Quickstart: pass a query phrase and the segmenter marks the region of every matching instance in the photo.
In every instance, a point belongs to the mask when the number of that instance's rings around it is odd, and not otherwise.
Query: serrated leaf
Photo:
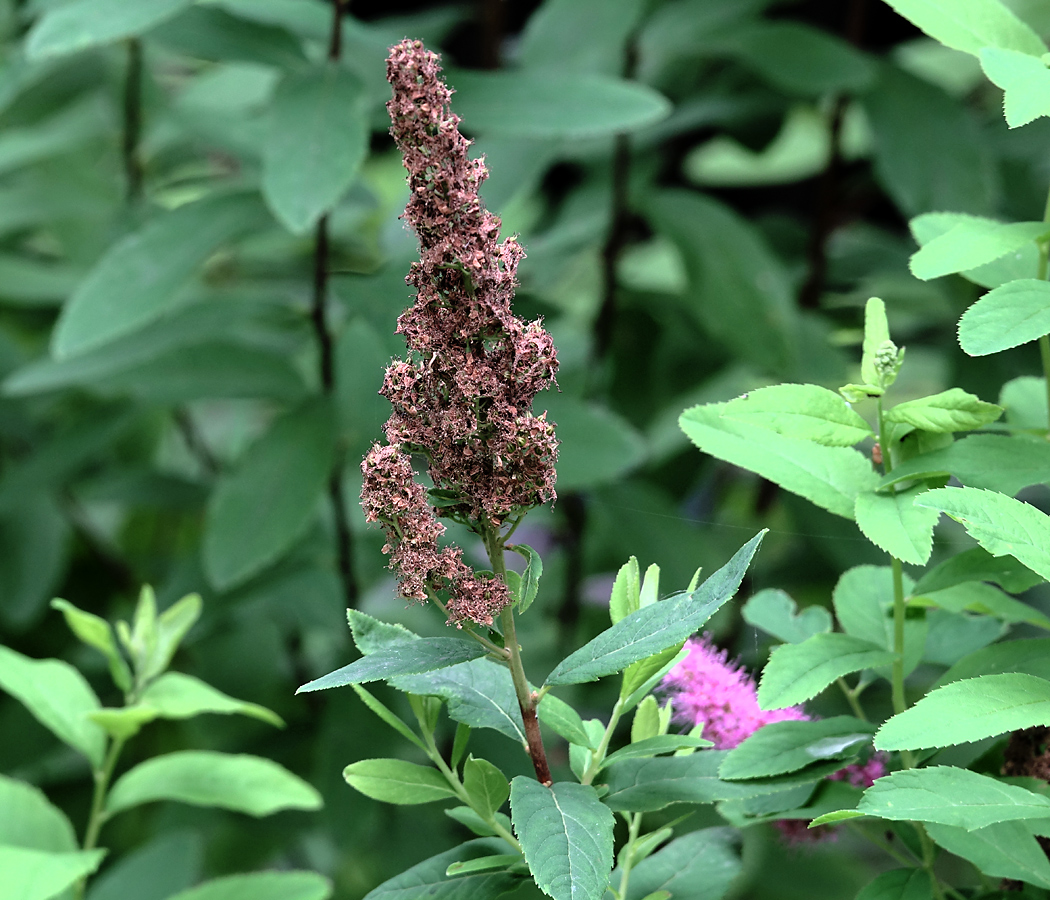
[[[767,777],[801,770],[817,761],[829,759],[841,759],[856,755],[863,746],[870,742],[875,727],[847,715],[811,721],[784,721],[767,724],[730,751],[719,769],[719,776],[727,781]]]
[[[488,871],[451,877],[446,874],[448,867],[456,862],[471,860],[505,852],[508,845],[502,840],[479,839],[469,841],[453,849],[430,858],[408,869],[369,892],[363,900],[419,900],[422,896],[432,900],[494,900],[518,886],[522,879],[501,871]]]
[[[721,900],[742,869],[741,861],[735,849],[739,838],[731,828],[705,828],[687,834],[672,841],[656,853],[637,863],[632,870],[626,900],[645,900],[661,892],[677,900]]]
[[[865,792],[857,808],[857,812],[887,820],[933,822],[962,828],[971,831],[1004,821],[1024,819],[1050,819],[1050,799],[1023,788],[998,781],[986,775],[951,766],[934,766],[895,772],[878,779]]]
[[[510,795],[509,783],[503,773],[495,766],[486,760],[469,757],[463,767],[463,786],[472,802],[472,807],[485,815],[492,816],[497,812]]]
[[[959,345],[970,356],[983,356],[1003,351],[1037,339],[1050,332],[1050,283],[1034,279],[1020,279],[995,287],[967,309],[959,321],[958,330]]]
[[[68,54],[142,34],[193,4],[194,0],[138,0],[130,4],[120,0],[75,0],[70,3],[52,8],[37,22],[26,39],[26,55],[30,60],[39,60]]]
[[[367,759],[348,765],[343,771],[343,776],[350,786],[366,796],[383,802],[401,805],[413,805],[447,799],[456,796],[454,791],[445,778],[437,769],[397,759]]]
[[[173,305],[178,291],[218,247],[265,222],[268,216],[256,194],[232,193],[212,196],[158,215],[139,230],[117,241],[94,267],[65,305],[53,332],[51,346],[54,357],[66,358],[101,346],[112,340],[129,334],[157,319]]]
[[[512,821],[534,880],[539,888],[554,900],[601,900],[605,893],[613,863],[613,813],[599,799],[592,786],[559,781],[548,788],[528,776],[516,776],[511,783],[511,798]]]
[[[875,748],[886,750],[908,750],[950,746],[1050,723],[1050,681],[1031,675],[1016,673],[986,675],[954,682],[933,690],[909,709],[892,717],[882,725],[875,737]]]
[[[1004,90],[1004,115],[1010,128],[1015,128],[1029,123],[1042,116],[1050,115],[1050,72],[1040,56],[1001,47],[990,46],[980,49],[979,57],[984,74],[995,84]]]
[[[97,869],[106,853],[102,850],[75,852],[51,852],[16,846],[0,845],[0,870],[4,874],[3,897],[13,900],[51,900]]]
[[[1003,412],[1002,407],[983,401],[957,387],[934,395],[898,404],[887,411],[884,417],[886,421],[905,423],[928,432],[945,433],[976,429],[997,420]]]
[[[209,751],[178,751],[149,759],[128,771],[117,780],[109,794],[105,808],[108,815],[145,803],[161,800],[171,800],[201,806],[217,806],[259,817],[284,809],[319,809],[323,802],[319,793],[307,783],[273,761],[254,756],[226,754]]]
[[[721,417],[769,429],[784,436],[811,441],[827,446],[849,447],[872,435],[872,430],[868,423],[847,404],[839,394],[817,385],[805,384],[782,384],[759,388],[723,405]]]
[[[325,900],[332,895],[332,885],[329,880],[314,872],[298,871],[269,871],[227,876],[210,880],[172,896],[167,900]]]
[[[846,634],[829,633],[816,635],[799,644],[784,644],[774,649],[762,673],[758,691],[759,707],[765,710],[784,708],[803,702],[815,696],[841,676],[864,669],[890,665],[895,658],[893,653],[876,644]]]
[[[910,258],[910,269],[917,279],[928,280],[971,269],[996,260],[1046,236],[1050,230],[1050,225],[1043,222],[1025,222],[1003,223],[990,219],[973,216],[963,219],[947,231],[927,243]]]
[[[681,428],[699,449],[717,458],[757,473],[790,491],[837,515],[852,519],[856,496],[863,491],[875,489],[878,479],[868,458],[852,448],[822,446],[811,442],[783,436],[755,426],[722,418],[723,404],[710,404],[686,410],[679,419]]]
[[[308,527],[332,467],[335,450],[335,426],[330,405],[325,398],[311,400],[281,418],[246,451],[233,470],[220,479],[210,501],[206,517],[203,544],[204,567],[210,581],[219,589],[228,589],[254,575],[287,551]]]
[[[997,0],[885,0],[891,7],[926,33],[947,46],[976,56],[985,47],[1000,47],[1038,55],[1047,51],[1037,34],[1005,5]]]
[[[741,608],[741,615],[745,622],[786,643],[800,643],[815,634],[827,632],[832,629],[831,613],[825,607],[814,605],[798,610],[795,601],[782,589],[768,588],[755,593]]]
[[[956,827],[932,823],[927,824],[925,828],[931,839],[946,850],[971,862],[982,872],[993,877],[1017,879],[1050,889],[1050,864],[1042,848],[1023,822],[1004,822],[971,832]]]
[[[964,487],[960,488],[944,488],[926,492],[916,503],[945,513],[963,525],[971,536],[986,550],[994,556],[1011,555],[1023,564],[1046,579],[1050,579],[1050,518],[1031,505],[995,492]]]
[[[987,288],[995,288],[1008,282],[1029,277],[1036,270],[1038,261],[1038,246],[1032,242],[992,262],[983,264],[972,269],[961,270],[960,274],[972,282]],[[930,212],[917,216],[908,223],[916,242],[923,246],[935,238],[946,233],[956,225],[974,217],[965,213]]]
[[[925,565],[932,551],[933,541],[933,531],[940,515],[938,511],[914,505],[913,501],[926,490],[922,485],[913,489],[886,494],[866,492],[859,495],[856,502],[855,517],[858,528],[874,544],[901,561],[915,565]]]
[[[764,535],[764,530],[741,548],[729,562],[708,579],[694,592],[671,597],[630,614],[558,664],[545,681],[549,684],[564,684],[598,680],[602,676],[621,671],[628,665],[681,642],[698,629],[726,602],[734,595]]]
[[[367,655],[403,642],[420,640],[419,636],[400,624],[384,622],[353,608],[347,608],[347,619],[355,644],[362,654]]]
[[[517,602],[517,610],[519,614],[525,612],[534,601],[538,593],[539,583],[543,570],[543,564],[540,555],[532,548],[524,544],[517,544],[506,548],[520,555],[528,562],[522,575]]]
[[[67,663],[55,659],[35,660],[0,645],[0,687],[21,702],[37,720],[67,744],[86,756],[96,769],[102,766],[106,745],[106,736],[102,729],[86,716],[100,709],[100,703],[88,683],[78,671]]]
[[[637,558],[632,556],[619,570],[614,581],[610,597],[610,616],[613,625],[632,612],[640,608],[640,572]]]
[[[296,694],[379,680],[385,680],[400,675],[417,674],[449,667],[484,656],[488,652],[478,643],[455,638],[423,638],[397,646],[377,650],[358,660],[299,687]]]
[[[324,214],[330,211],[353,181],[366,154],[370,131],[366,111],[364,86],[351,71],[333,63],[317,65],[286,75],[272,102],[270,130],[263,153],[262,188],[267,201],[283,224],[296,234],[305,233]]]
[[[540,722],[550,728],[568,741],[593,750],[597,750],[597,743],[592,743],[580,716],[569,704],[550,693],[546,693],[538,704],[537,711]]]

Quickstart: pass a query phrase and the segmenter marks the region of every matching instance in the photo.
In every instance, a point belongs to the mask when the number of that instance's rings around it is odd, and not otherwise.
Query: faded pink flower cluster
[[[404,596],[425,600],[428,588],[449,590],[449,620],[489,624],[510,599],[505,586],[499,579],[479,577],[463,563],[461,550],[437,547],[444,529],[435,516],[424,488],[414,482],[410,454],[424,455],[434,487],[442,492],[441,513],[492,530],[536,504],[553,500],[557,446],[553,424],[529,411],[534,397],[553,383],[558,365],[552,339],[539,321],[526,323],[511,313],[516,267],[525,254],[513,237],[499,243],[500,220],[485,209],[477,191],[487,175],[483,161],[468,158],[469,141],[458,132],[459,118],[449,108],[451,92],[440,78],[439,58],[417,41],[405,41],[393,47],[386,66],[394,97],[387,105],[392,122],[391,132],[404,159],[411,195],[404,216],[419,237],[421,256],[405,280],[417,290],[415,303],[398,318],[398,330],[406,339],[410,357],[389,366],[381,392],[394,407],[385,429],[388,446],[375,446],[364,459],[362,501],[368,521],[382,523]]]
[[[701,639],[689,639],[686,645],[689,654],[664,677],[660,688],[671,697],[674,720],[692,726],[703,724],[703,736],[713,742],[716,749],[733,749],[764,725],[781,721],[812,721],[801,705],[766,711],[759,708],[754,680],[738,662],[729,662],[728,651],[716,648],[707,633]],[[852,763],[828,776],[829,780],[846,780],[855,787],[867,788],[887,772],[885,756],[877,752],[864,763]],[[796,843],[828,836],[826,829],[807,830],[808,820],[785,820],[775,822],[786,840]]]

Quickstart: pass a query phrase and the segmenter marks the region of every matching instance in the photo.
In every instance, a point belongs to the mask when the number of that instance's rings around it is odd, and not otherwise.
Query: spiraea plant
[[[39,789],[15,777],[0,776],[0,871],[3,881],[1,896],[31,900],[101,896],[139,896],[138,891],[172,891],[171,900],[229,900],[244,896],[324,900],[332,894],[329,880],[309,871],[269,871],[215,878],[184,890],[170,880],[159,857],[108,861],[103,830],[113,818],[147,804],[165,801],[220,808],[260,818],[285,809],[317,810],[323,802],[316,789],[269,758],[201,750],[179,750],[147,758],[120,772],[123,750],[153,720],[184,720],[205,714],[244,715],[283,728],[283,720],[267,708],[232,698],[195,677],[168,669],[178,648],[201,614],[201,597],[190,594],[158,614],[154,593],[148,586],[141,591],[132,624],[120,620],[115,625],[60,598],[51,602],[79,640],[105,657],[114,690],[124,698],[121,706],[105,707],[79,670],[61,659],[33,659],[0,645],[0,688],[16,698],[44,726],[85,760],[95,787],[80,841],[68,817]]]

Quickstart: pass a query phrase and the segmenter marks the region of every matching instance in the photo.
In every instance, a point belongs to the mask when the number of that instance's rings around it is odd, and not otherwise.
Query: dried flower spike
[[[394,96],[387,106],[392,122],[391,134],[403,155],[411,194],[404,216],[419,237],[420,257],[405,280],[417,290],[415,303],[399,317],[397,330],[405,337],[410,357],[389,366],[381,392],[394,407],[385,429],[388,446],[375,446],[364,460],[362,501],[368,521],[382,523],[404,596],[423,600],[430,591],[448,590],[449,621],[489,624],[510,599],[502,580],[479,576],[466,566],[458,549],[437,547],[445,527],[439,523],[422,486],[414,482],[410,454],[425,457],[430,478],[442,499],[441,514],[469,524],[480,533],[494,533],[535,505],[553,500],[557,446],[553,424],[529,411],[535,395],[552,384],[558,367],[552,338],[539,321],[525,323],[510,311],[517,265],[525,254],[513,237],[499,243],[500,219],[485,210],[477,191],[487,175],[483,161],[468,158],[469,141],[458,132],[459,119],[449,108],[451,92],[439,77],[438,57],[417,41],[405,41],[393,47],[386,66]]]

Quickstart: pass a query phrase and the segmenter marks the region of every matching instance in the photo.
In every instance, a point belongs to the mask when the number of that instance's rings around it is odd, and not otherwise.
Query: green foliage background
[[[482,193],[526,247],[517,311],[544,318],[559,347],[561,392],[542,399],[562,438],[557,505],[533,513],[518,535],[544,555],[545,578],[522,641],[540,672],[600,628],[613,572],[631,555],[661,566],[666,588],[685,586],[698,565],[710,572],[762,525],[772,528],[744,592],[783,587],[802,605],[827,605],[840,571],[883,559],[852,525],[692,448],[676,423],[681,410],[783,380],[836,386],[855,379],[865,299],[884,297],[895,339],[909,348],[898,397],[922,396],[956,385],[1004,406],[1010,423],[1046,422],[1041,389],[998,398],[993,387],[1038,368],[1032,347],[971,359],[958,348],[954,325],[980,288],[956,276],[921,283],[908,273],[908,218],[946,209],[1021,221],[1041,219],[1050,163],[1047,119],[1010,132],[974,58],[936,45],[882,4],[748,0],[548,0],[541,4],[363,4],[345,17],[338,60],[330,61],[332,8],[321,0],[0,1],[0,642],[34,657],[61,656],[79,665],[102,691],[106,662],[75,643],[47,601],[57,594],[105,617],[128,617],[141,582],[154,584],[162,608],[189,591],[201,592],[206,608],[174,667],[278,712],[289,724],[276,738],[263,723],[217,719],[151,724],[131,755],[200,747],[274,757],[323,791],[325,810],[256,820],[210,810],[152,805],[122,818],[106,836],[116,864],[88,896],[161,898],[208,875],[275,865],[329,873],[346,900],[470,835],[436,808],[391,809],[351,792],[339,774],[349,761],[400,753],[394,736],[348,690],[293,696],[294,688],[353,658],[343,610],[348,604],[426,635],[448,634],[438,613],[397,600],[377,532],[367,529],[356,503],[359,461],[388,414],[378,391],[387,362],[400,351],[395,319],[412,298],[402,279],[417,248],[398,218],[406,198],[403,169],[386,132],[385,48],[408,35],[444,52],[456,110],[492,171]],[[797,852],[750,828],[736,896],[849,898],[877,871],[867,851],[843,843]],[[39,785],[81,824],[91,795],[84,765],[9,698],[0,696],[0,770]],[[765,652],[733,604],[717,616],[712,628],[754,664]],[[497,735],[477,733],[477,745],[511,777],[528,762]],[[1042,35],[1050,34],[1048,5],[1018,0],[1009,4]],[[577,706],[608,706],[604,685],[582,685]],[[967,540],[952,526],[937,533],[941,549]],[[552,741],[552,764],[568,766],[564,743]]]

